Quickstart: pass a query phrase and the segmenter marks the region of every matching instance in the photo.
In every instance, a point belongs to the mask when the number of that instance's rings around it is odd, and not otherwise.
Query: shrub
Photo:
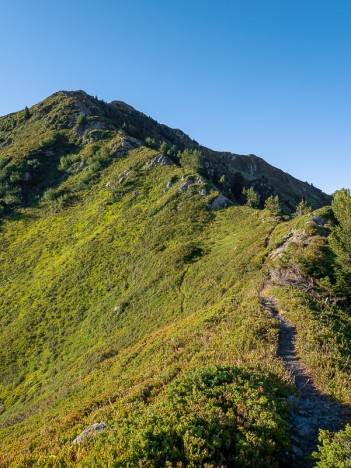
[[[85,124],[87,120],[85,115],[84,114],[80,114],[77,119],[77,126],[81,126]]]
[[[312,209],[307,203],[303,198],[297,206],[294,215],[294,217],[299,217],[309,213],[313,210]]]
[[[189,150],[187,149],[182,152],[179,152],[178,155],[179,160],[182,166],[190,169],[197,172],[202,173],[204,172],[203,157],[202,153],[201,151],[196,149],[194,150]]]
[[[259,197],[257,193],[255,191],[253,187],[249,187],[248,189],[244,188],[243,191],[243,195],[246,201],[245,204],[253,208],[257,208],[259,204]]]
[[[145,142],[147,146],[153,149],[157,149],[158,146],[157,143],[155,139],[150,137],[146,137]]]
[[[321,468],[340,467],[351,467],[351,460],[350,456],[351,452],[351,425],[346,425],[346,429],[335,434],[324,430],[320,432],[319,440],[322,445],[318,447],[318,451],[313,453],[313,458],[318,461],[317,466]]]
[[[269,210],[273,213],[272,214],[276,215],[280,214],[281,210],[281,208],[278,195],[274,195],[276,196],[269,196],[265,201],[264,208]]]
[[[279,400],[263,378],[246,369],[224,366],[211,366],[189,371],[172,383],[163,402],[136,416],[132,415],[122,431],[118,435],[120,439],[117,444],[123,457],[122,461],[127,466],[185,466],[194,467],[209,464],[213,466],[272,466],[280,452],[287,446],[287,424],[278,411]]]
[[[350,295],[351,293],[351,195],[349,189],[343,189],[335,193],[332,203],[332,209],[338,224],[332,228],[332,234],[330,237],[330,245],[336,257],[336,264],[335,273],[337,280],[336,290],[340,293]]]

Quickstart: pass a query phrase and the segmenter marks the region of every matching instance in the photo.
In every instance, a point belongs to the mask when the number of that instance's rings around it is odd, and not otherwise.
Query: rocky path
[[[331,398],[323,394],[316,386],[296,352],[295,341],[296,330],[292,323],[279,313],[276,301],[273,297],[267,296],[268,291],[266,287],[262,292],[261,299],[263,305],[279,322],[280,331],[278,353],[295,382],[298,397],[293,396],[289,397],[293,408],[291,420],[291,448],[280,465],[284,467],[304,468],[315,466],[314,462],[308,459],[316,448],[319,430],[324,429],[331,431],[337,431],[344,428],[350,416],[348,409]]]

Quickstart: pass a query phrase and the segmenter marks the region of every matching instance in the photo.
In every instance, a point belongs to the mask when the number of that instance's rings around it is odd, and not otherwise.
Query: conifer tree
[[[341,189],[334,194],[334,198],[332,202],[332,209],[338,224],[333,227],[330,239],[330,244],[335,256],[335,264],[336,262],[335,274],[337,282],[336,288],[339,292],[350,295],[351,293],[351,195],[349,189]]]
[[[273,213],[272,214],[276,215],[280,214],[281,210],[281,208],[278,195],[274,195],[276,196],[269,196],[265,201],[265,203],[264,208],[269,210]]]
[[[312,209],[307,203],[303,198],[297,206],[294,215],[294,217],[299,217],[309,213],[313,210]]]
[[[245,204],[253,208],[257,208],[259,204],[259,197],[257,193],[255,191],[253,187],[249,187],[248,189],[244,188],[243,190],[243,194],[245,198],[246,201]]]

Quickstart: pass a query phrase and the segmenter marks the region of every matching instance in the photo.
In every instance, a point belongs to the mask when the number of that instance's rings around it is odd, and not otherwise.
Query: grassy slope
[[[41,182],[33,188],[29,206],[1,224],[1,237],[0,382],[0,430],[1,448],[0,463],[27,466],[31,463],[58,466],[71,463],[92,466],[95,456],[106,466],[114,459],[124,467],[121,445],[117,456],[111,448],[120,436],[126,416],[138,413],[166,401],[169,384],[187,370],[210,365],[248,366],[263,383],[268,400],[269,386],[275,389],[266,424],[278,414],[285,418],[279,397],[291,390],[281,362],[276,358],[277,324],[260,308],[259,295],[266,273],[267,255],[291,228],[303,228],[305,220],[295,220],[278,225],[264,213],[244,207],[233,207],[210,213],[206,207],[215,195],[213,188],[207,197],[201,197],[195,184],[182,195],[178,191],[182,178],[190,174],[178,166],[151,167],[146,164],[157,152],[143,147],[131,151],[123,158],[112,157],[124,137],[116,133],[110,139],[82,145],[75,134],[71,98],[52,96],[52,109],[35,106],[28,122],[21,121],[11,130],[3,130],[1,135],[15,139],[15,143],[1,151],[0,157],[21,174],[28,170],[27,159],[39,159],[42,170],[31,174]],[[275,292],[298,327],[300,352],[316,374],[322,388],[349,402],[351,391],[345,379],[348,369],[343,360],[349,354],[347,337],[350,329],[348,318],[339,309],[327,314],[322,302],[291,288],[281,288]],[[74,447],[70,442],[85,426],[104,419],[109,429],[107,438],[99,437],[94,447]],[[247,442],[256,454],[263,452],[253,437],[260,429],[243,427]],[[276,438],[272,441],[271,458],[261,462],[273,464],[285,443]],[[52,159],[52,143],[64,160],[60,167],[59,158]],[[56,191],[53,197],[45,197],[45,190],[53,185]],[[166,184],[171,178],[176,183],[166,192]],[[319,360],[322,342],[329,343]],[[272,244],[266,248],[265,241],[271,232]],[[332,376],[342,383],[337,392]],[[280,429],[284,437],[288,430],[281,421]],[[56,143],[57,132],[64,138]],[[50,142],[42,148],[43,139]]]
[[[263,280],[260,252],[271,226],[254,210],[244,207],[233,207],[215,214],[206,208],[213,194],[205,197],[195,194],[189,198],[192,187],[184,194],[177,193],[184,170],[175,166],[151,168],[145,164],[156,152],[139,147],[125,158],[116,160],[108,167],[90,191],[83,192],[73,205],[56,212],[47,207],[25,209],[19,217],[4,222],[1,231],[1,241],[5,248],[1,251],[1,397],[5,409],[1,416],[2,444],[6,449],[5,459],[11,460],[29,447],[36,454],[59,451],[58,440],[68,441],[87,424],[99,418],[110,419],[123,398],[136,398],[146,390],[154,398],[170,380],[186,369],[210,363],[233,364],[244,363],[281,378],[284,374],[281,364],[274,357],[277,335],[275,325],[261,312],[257,294]],[[117,201],[111,201],[111,191],[126,169],[132,170]],[[163,191],[171,177],[179,179],[169,191]],[[73,186],[82,173],[63,183]]]

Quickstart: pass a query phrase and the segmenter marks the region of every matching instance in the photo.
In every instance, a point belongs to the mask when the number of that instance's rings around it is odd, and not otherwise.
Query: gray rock
[[[121,184],[125,182],[130,174],[131,174],[132,171],[130,170],[127,170],[123,171],[120,175],[119,173],[120,179],[119,177],[118,183]]]
[[[231,201],[228,198],[221,194],[219,194],[211,203],[208,207],[208,209],[213,210],[218,210],[222,208],[224,208],[230,205],[231,205]]]
[[[169,190],[174,184],[173,180],[169,180],[167,183],[165,191]]]
[[[315,216],[312,212],[310,215],[312,219],[311,221],[315,224],[319,226],[320,227],[324,227],[325,223],[325,222],[321,216]]]
[[[86,441],[86,440],[90,440],[94,437],[100,432],[104,431],[107,429],[106,425],[102,422],[100,423],[96,423],[88,427],[81,432],[72,442],[73,445],[77,445],[82,443]]]
[[[201,196],[205,196],[208,195],[209,191],[207,187],[205,186],[203,187],[201,187],[199,191],[199,193]]]
[[[171,159],[166,156],[162,154],[158,154],[150,161],[150,165],[151,167],[164,166],[168,166],[176,164],[171,160]]]
[[[183,182],[179,188],[179,192],[182,193],[184,193],[190,185],[194,184],[194,179],[189,177]]]
[[[196,180],[196,183],[199,185],[207,184],[205,183],[207,182],[204,178],[200,176],[198,176]]]

